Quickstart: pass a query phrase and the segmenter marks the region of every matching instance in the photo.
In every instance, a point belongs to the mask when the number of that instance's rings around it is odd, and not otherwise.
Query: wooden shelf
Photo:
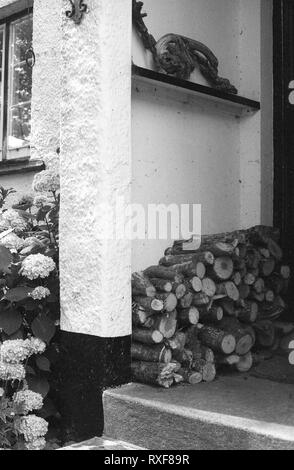
[[[233,106],[242,110],[256,111],[260,110],[260,102],[256,101],[237,95],[227,93],[223,91],[178,78],[134,65],[132,65],[132,75],[135,79],[146,82],[173,88],[174,87],[193,94],[194,96],[212,100],[218,103],[222,103],[226,105]]]

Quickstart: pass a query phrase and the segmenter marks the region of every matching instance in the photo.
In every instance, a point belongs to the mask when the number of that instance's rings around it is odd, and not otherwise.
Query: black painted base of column
[[[102,435],[104,425],[102,401],[103,390],[130,382],[130,353],[131,337],[105,338],[65,332],[61,332],[60,344],[61,352],[57,370],[59,389],[58,396],[59,406],[62,417],[64,440],[81,440]]]

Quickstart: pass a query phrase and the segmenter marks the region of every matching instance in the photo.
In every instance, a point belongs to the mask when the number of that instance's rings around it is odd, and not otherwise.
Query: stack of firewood
[[[224,234],[203,236],[200,248],[194,245],[194,241],[187,242],[179,241],[167,250],[157,266],[151,266],[143,272],[132,274],[133,307],[132,312],[133,325],[132,346],[132,372],[135,380],[146,383],[157,384],[167,388],[174,383],[187,382],[194,384],[204,381],[209,382],[214,380],[217,369],[230,368],[246,373],[252,366],[254,357],[252,353],[253,346],[257,349],[269,348],[279,350],[286,336],[294,332],[294,324],[276,321],[287,307],[282,297],[287,291],[290,274],[290,268],[282,262],[283,253],[278,244],[279,235],[274,228],[259,226],[251,229]],[[289,342],[286,341],[289,353]]]

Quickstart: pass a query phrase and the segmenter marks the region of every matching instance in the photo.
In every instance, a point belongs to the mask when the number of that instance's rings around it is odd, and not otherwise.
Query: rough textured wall
[[[129,335],[131,331],[131,299],[130,286],[131,262],[130,243],[126,241],[102,240],[99,234],[109,221],[111,209],[115,207],[116,197],[122,196],[129,200],[131,163],[130,158],[131,29],[131,2],[127,0],[88,0],[89,13],[85,16],[80,26],[76,26],[73,21],[63,16],[62,31],[62,98],[61,121],[61,210],[60,218],[61,242],[60,264],[62,309],[61,328],[66,331],[108,337]],[[110,211],[101,207],[101,203],[110,203]],[[63,1],[64,8],[69,4]]]
[[[34,22],[33,39],[34,49],[36,56],[36,63],[33,70],[32,116],[32,158],[40,158],[49,151],[54,150],[60,145],[60,112],[61,88],[61,0],[34,0]]]

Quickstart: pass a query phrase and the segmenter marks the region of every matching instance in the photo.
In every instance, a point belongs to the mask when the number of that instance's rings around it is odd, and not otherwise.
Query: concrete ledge
[[[131,384],[115,390],[109,390],[104,393],[105,434],[114,438],[124,440],[149,449],[174,450],[294,450],[294,425],[293,386],[272,383],[268,381],[251,378],[246,381],[242,378],[224,377],[212,384],[204,384],[196,386],[181,386],[167,391],[137,384]]]
[[[94,451],[105,450],[109,451],[126,450],[145,450],[140,447],[133,445],[129,443],[108,438],[104,437],[99,438],[98,436],[93,439],[58,449],[62,451]]]

